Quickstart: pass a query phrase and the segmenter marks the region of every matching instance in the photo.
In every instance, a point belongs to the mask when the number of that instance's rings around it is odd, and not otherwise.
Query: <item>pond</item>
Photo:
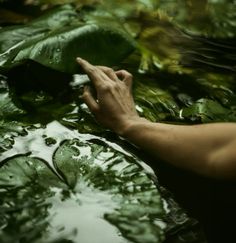
[[[112,132],[99,125],[81,98],[82,86],[73,80],[73,74],[84,74],[74,59],[79,55],[94,64],[105,65],[118,69],[126,69],[134,75],[133,92],[137,110],[140,115],[152,121],[179,124],[194,124],[216,122],[236,122],[236,86],[235,82],[236,60],[236,3],[232,0],[166,1],[156,0],[97,1],[93,0],[55,1],[46,0],[24,1],[2,0],[0,4],[0,184],[0,238],[2,243],[28,242],[45,243],[79,242],[84,243],[150,243],[233,242],[233,228],[236,222],[235,197],[235,183],[211,180],[174,168],[150,156]]]

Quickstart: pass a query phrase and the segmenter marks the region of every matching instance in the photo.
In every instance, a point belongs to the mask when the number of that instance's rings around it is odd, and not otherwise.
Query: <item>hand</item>
[[[131,89],[132,89],[132,75],[125,70],[115,71],[110,68],[102,66],[93,66],[88,62],[80,58],[77,58],[77,61],[90,78],[96,90],[96,98],[93,96],[89,87],[85,86],[84,92],[82,97],[90,110],[95,116],[98,122],[104,126],[112,130],[120,135],[122,135],[131,122],[139,118],[138,114],[136,111]]]

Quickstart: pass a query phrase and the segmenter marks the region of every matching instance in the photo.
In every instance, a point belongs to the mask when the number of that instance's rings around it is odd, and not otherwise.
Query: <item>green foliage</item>
[[[104,217],[118,228],[128,238],[136,242],[160,242],[164,239],[163,229],[155,224],[155,220],[162,220],[164,212],[160,196],[153,181],[149,179],[140,165],[137,158],[122,154],[106,144],[102,145],[76,139],[63,141],[54,153],[53,158],[55,175],[41,159],[23,156],[19,156],[8,160],[0,169],[0,185],[3,190],[1,200],[0,214],[2,215],[0,224],[3,229],[0,234],[3,243],[10,239],[26,240],[24,242],[36,242],[40,239],[46,242],[59,242],[52,237],[59,239],[68,238],[74,242],[85,241],[83,242],[93,241],[93,232],[99,230],[99,224],[94,224],[93,220],[97,221],[100,217]],[[80,231],[80,225],[84,223],[84,218],[82,210],[87,207],[93,210],[86,222],[95,226],[85,236]],[[73,235],[65,236],[69,232],[74,230],[69,223],[71,215],[66,215],[68,205],[74,213],[80,215],[74,226],[77,232]],[[103,242],[109,242],[111,235],[115,235],[103,218],[104,232],[99,238]],[[58,222],[59,212],[63,216],[63,221]],[[57,205],[56,200],[62,200],[61,205]],[[120,238],[119,242],[126,242],[124,239]],[[14,224],[14,234],[11,229]],[[27,231],[32,231],[28,236]],[[40,138],[35,138],[35,142]],[[118,242],[115,238],[113,242]],[[8,205],[12,205],[9,209]]]
[[[78,56],[85,58],[96,64],[109,65],[113,65],[128,55],[134,48],[134,43],[127,33],[117,29],[116,31],[107,25],[85,24],[75,19],[76,13],[74,9],[68,5],[64,5],[56,10],[26,25],[6,28],[0,31],[1,36],[0,45],[0,62],[3,69],[8,69],[20,64],[29,59],[56,70],[71,73],[78,71],[78,66],[75,62],[75,58]],[[10,39],[12,41],[5,41]]]
[[[12,26],[1,29],[0,51],[3,53],[15,46],[15,47],[24,46],[26,38],[34,38],[50,30],[52,31],[64,26],[69,23],[76,17],[76,13],[74,9],[67,5],[59,8],[50,12],[50,13],[43,16],[33,21],[28,24],[20,26]],[[21,49],[19,47],[18,51]]]
[[[235,111],[226,108],[219,104],[218,102],[206,99],[201,99],[197,101],[194,104],[187,108],[183,109],[182,114],[182,116],[187,117],[188,117],[193,120],[199,120],[199,119],[203,122],[223,122],[228,121],[235,122],[236,120],[236,116]]]
[[[177,243],[184,242],[192,243],[205,241],[196,221],[192,219],[176,204],[171,195],[161,189],[158,181],[143,168],[144,162],[127,152],[130,148],[126,143],[112,133],[99,126],[88,109],[80,98],[81,87],[70,87],[71,73],[81,72],[75,61],[75,56],[80,56],[96,64],[106,65],[129,70],[134,76],[134,96],[139,114],[153,121],[157,121],[190,124],[196,123],[236,121],[235,50],[235,1],[183,1],[121,0],[117,1],[69,0],[55,1],[26,1],[36,7],[47,9],[46,13],[23,25],[8,26],[0,28],[0,69],[7,77],[1,76],[0,97],[0,232],[1,242],[88,242],[133,242],[142,243],[163,242],[165,238]]]
[[[21,123],[13,119],[24,114],[24,111],[18,108],[13,102],[10,96],[9,97],[9,92],[7,84],[5,78],[2,76],[0,76],[0,151],[3,151],[9,148],[14,142],[14,137],[19,135],[23,135],[24,134],[24,130]]]
[[[18,53],[13,62],[19,63],[23,60],[30,59],[56,70],[72,73],[78,72],[78,65],[74,62],[77,56],[87,59],[93,63],[104,65],[113,65],[123,58],[133,50],[133,46],[122,36],[108,29],[94,25],[89,25],[83,26],[79,25],[71,26],[62,30],[64,32],[59,31],[59,33],[55,32],[52,34],[23,50]]]

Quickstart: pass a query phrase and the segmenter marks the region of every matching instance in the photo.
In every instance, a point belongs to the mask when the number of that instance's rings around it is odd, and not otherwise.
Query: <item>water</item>
[[[128,144],[117,136],[98,125],[80,98],[79,83],[68,84],[70,80],[61,72],[56,73],[35,63],[30,62],[25,65],[9,73],[10,96],[6,85],[1,86],[0,113],[0,143],[1,147],[0,164],[0,238],[3,243],[23,241],[28,242],[59,242],[64,240],[83,243],[112,242],[116,243],[131,242],[142,243],[163,242],[165,237],[180,239],[185,242],[206,242],[195,227],[196,221],[192,221],[172,199],[172,195],[166,194],[161,190],[152,169],[145,163],[150,161],[142,152]],[[127,69],[134,74],[134,84],[133,91],[139,114],[154,122],[160,121],[187,124],[221,121],[236,121],[235,106],[235,25],[235,1],[188,1],[108,1],[104,1],[104,5],[95,13],[84,8],[79,14],[80,24],[85,22],[107,24],[114,29],[124,29],[137,41],[136,51],[119,65],[121,69]],[[203,206],[209,203],[208,193],[202,193],[211,183],[204,181],[191,175],[185,175],[183,171],[162,170],[161,161],[155,158],[152,165],[160,181],[171,190],[188,210],[201,220],[207,229],[207,215],[212,210],[205,210]],[[56,45],[52,52],[47,53],[40,49],[35,49],[30,58],[37,57],[35,60],[47,65],[60,67],[63,55],[68,52],[64,30],[60,28],[58,38],[61,45]],[[4,66],[9,54],[25,45],[25,40],[15,44],[0,56],[0,66]],[[227,202],[222,199],[224,208],[219,203],[215,218],[228,206]],[[217,200],[226,197],[221,194],[209,207],[217,207]],[[44,33],[31,38],[31,42],[44,37]],[[103,57],[109,59],[111,53],[102,50]],[[94,53],[84,53],[89,59],[94,57]],[[196,206],[196,202],[201,202],[196,211],[191,209]],[[89,47],[90,39],[83,47]],[[144,161],[134,155],[142,155]],[[50,34],[55,34],[56,30],[50,30]],[[46,25],[51,26],[47,19]],[[97,43],[91,42],[98,48]],[[226,231],[225,237],[230,234]]]
[[[49,217],[51,217],[50,226],[48,230],[48,234],[45,239],[42,239],[43,242],[48,242],[64,237],[73,241],[74,242],[99,243],[108,243],[112,242],[123,243],[128,243],[129,241],[122,237],[117,228],[108,223],[104,218],[104,214],[111,212],[119,206],[112,200],[112,196],[104,192],[98,190],[92,189],[84,181],[84,185],[80,185],[80,189],[81,193],[75,193],[69,198],[62,201],[61,198],[61,192],[56,188],[51,189],[56,192],[55,196],[48,201],[52,204],[52,207],[49,211]],[[60,234],[60,238],[59,238],[58,234]]]
[[[139,197],[148,200],[156,198],[155,208],[156,214],[156,219],[153,223],[157,229],[162,230],[166,227],[164,222],[159,218],[162,211],[162,203],[154,185],[146,175],[145,171],[139,167],[144,163],[139,163],[134,157],[117,144],[110,142],[103,138],[89,134],[80,134],[78,131],[69,129],[62,125],[57,121],[53,121],[45,127],[40,127],[36,129],[26,129],[26,135],[15,138],[12,148],[2,153],[1,158],[2,168],[0,174],[0,186],[24,186],[26,191],[32,195],[32,198],[35,203],[30,210],[27,206],[24,210],[27,216],[32,209],[31,215],[36,219],[40,217],[34,211],[38,208],[45,210],[46,215],[42,219],[47,226],[44,226],[39,242],[56,242],[63,238],[75,242],[84,242],[88,243],[107,242],[127,243],[129,242],[121,233],[122,227],[119,223],[119,213],[126,222],[127,212],[122,216],[122,211],[125,204],[135,203],[134,206],[142,207],[138,200]],[[96,140],[102,142],[104,146],[93,145],[89,142]],[[137,183],[133,183],[131,177],[137,173],[140,174],[136,179]],[[31,190],[38,186],[38,191],[35,195]],[[129,194],[129,198],[122,194],[125,189]],[[151,199],[143,196],[150,191]],[[10,226],[12,218],[10,217],[7,222]],[[23,190],[19,188],[16,197]],[[32,188],[28,189],[27,183],[31,184]],[[107,218],[112,217],[112,225]],[[2,225],[3,229],[7,229],[8,225]],[[158,240],[157,235],[153,234],[154,239]],[[49,137],[53,143],[47,143]],[[144,167],[149,169],[148,174],[152,170],[147,166]],[[42,202],[37,202],[40,197]],[[108,181],[104,181],[104,175]],[[138,181],[139,176],[141,180],[139,184]],[[25,198],[26,202],[31,199]],[[147,216],[147,221],[149,222],[149,216]],[[132,210],[129,217],[133,214]],[[128,162],[131,159],[133,163]],[[149,184],[147,188],[144,185]],[[128,223],[132,224],[132,220]],[[23,225],[20,227],[28,227]]]

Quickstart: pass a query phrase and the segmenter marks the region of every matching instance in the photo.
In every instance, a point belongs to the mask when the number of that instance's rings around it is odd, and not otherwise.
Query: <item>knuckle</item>
[[[112,88],[114,88],[112,89],[116,91],[120,90],[121,86],[120,83],[115,83]]]
[[[124,78],[128,79],[132,79],[133,77],[133,75],[126,70],[121,70],[122,74],[123,72]]]
[[[105,92],[109,92],[111,89],[111,85],[107,84],[104,84],[100,86],[100,91]]]
[[[114,73],[113,69],[109,68],[107,68],[106,73],[111,76],[111,75],[115,74]]]
[[[126,73],[126,77],[130,79],[133,79],[133,75],[131,73],[127,72]]]
[[[88,73],[94,73],[96,70],[96,68],[92,66],[93,67],[89,67],[88,69]]]
[[[112,68],[105,66],[97,66],[95,67],[109,74],[113,73],[114,72]]]
[[[117,71],[122,75],[125,75],[127,71],[122,69],[122,70]]]
[[[89,93],[85,91],[82,95],[82,98],[85,99],[89,97]]]
[[[119,89],[119,85],[115,83],[107,83],[109,84],[102,85],[100,89],[102,92],[106,93],[115,91]]]
[[[113,69],[111,68],[107,68],[107,72],[112,73],[113,73]]]

